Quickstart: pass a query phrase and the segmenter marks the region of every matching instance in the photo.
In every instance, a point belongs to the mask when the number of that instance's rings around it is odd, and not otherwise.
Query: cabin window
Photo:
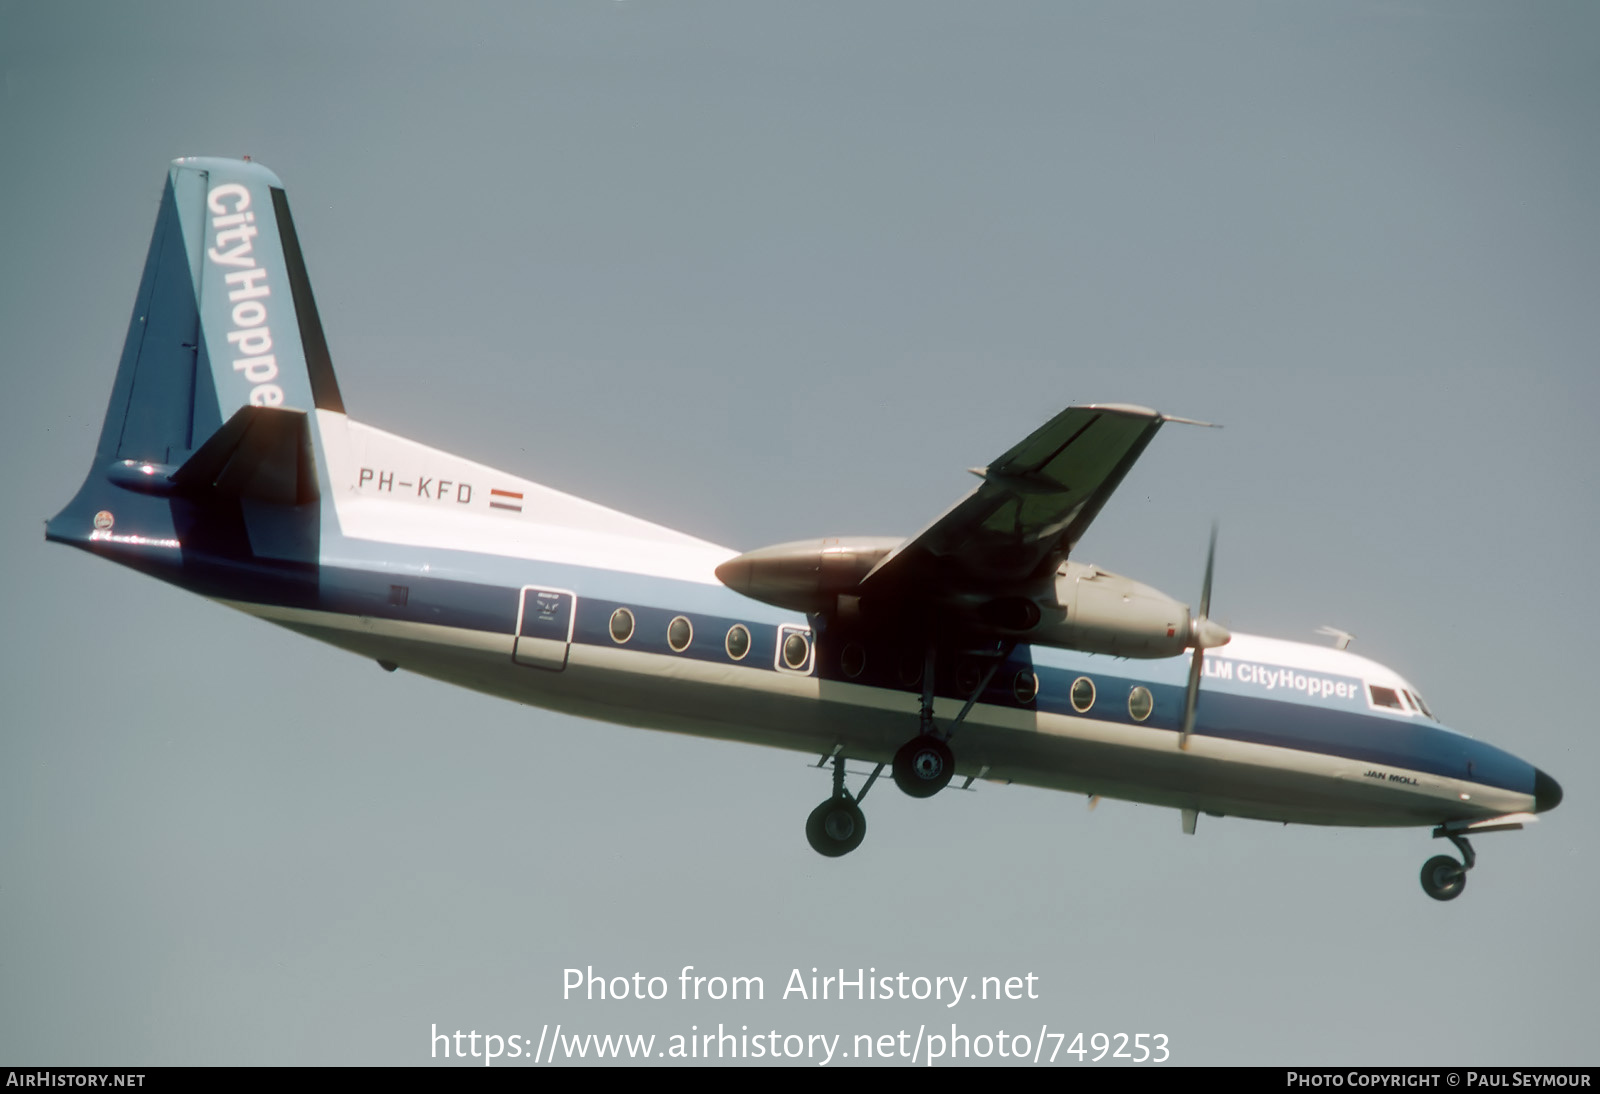
[[[625,608],[618,608],[612,614],[609,625],[610,634],[614,642],[621,644],[626,643],[633,636],[635,628],[635,621],[631,612]]]
[[[1038,695],[1038,679],[1035,673],[1024,670],[1016,674],[1013,685],[1014,696],[1018,702],[1025,705],[1032,702]]]
[[[735,661],[741,660],[748,654],[751,644],[751,638],[748,630],[743,624],[736,624],[726,633],[725,648],[730,658]]]
[[[1397,691],[1393,688],[1369,685],[1372,704],[1377,707],[1404,711],[1404,705]]]
[[[1085,713],[1093,706],[1096,695],[1095,685],[1088,677],[1079,677],[1074,681],[1070,690],[1070,700],[1073,707],[1078,713]]]
[[[1142,722],[1149,717],[1153,709],[1153,699],[1148,689],[1142,686],[1136,686],[1129,692],[1128,708],[1130,716],[1136,721]]]
[[[686,617],[677,616],[669,624],[667,634],[668,644],[674,652],[682,652],[688,648],[692,641],[693,633],[692,625]]]
[[[840,661],[841,669],[847,677],[854,678],[859,677],[866,668],[866,652],[863,646],[857,642],[849,642],[841,652]]]
[[[782,656],[784,664],[789,669],[798,671],[804,668],[809,658],[810,652],[810,646],[809,641],[804,634],[797,631],[788,634],[783,643],[782,650]]]

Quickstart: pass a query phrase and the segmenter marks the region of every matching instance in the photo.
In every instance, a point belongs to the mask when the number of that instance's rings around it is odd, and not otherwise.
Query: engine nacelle
[[[1195,621],[1186,605],[1149,586],[1089,565],[1069,561],[1058,570],[1053,585],[1029,595],[977,589],[947,590],[912,609],[957,627],[1015,637],[1028,642],[1132,658],[1174,657],[1195,646],[1221,646],[1231,638],[1225,628],[1208,620]],[[763,602],[798,611],[828,615],[864,610],[854,593],[868,573],[903,540],[880,537],[843,537],[778,544],[742,554],[716,567],[716,577],[731,589]],[[911,619],[927,620],[901,601],[869,606],[879,622]]]
[[[1207,647],[1224,645],[1231,637],[1223,627],[1208,620],[1196,624],[1188,606],[1151,587],[1091,565],[1069,562],[1058,571],[1055,583],[1055,610],[1046,609],[1039,624],[1026,635],[1031,642],[1133,658],[1157,658],[1175,656],[1198,644]]]
[[[874,537],[842,537],[791,542],[747,552],[717,567],[715,573],[724,584],[738,592],[769,604],[806,612],[833,612],[841,594],[850,594],[882,558],[904,541],[898,538]]]

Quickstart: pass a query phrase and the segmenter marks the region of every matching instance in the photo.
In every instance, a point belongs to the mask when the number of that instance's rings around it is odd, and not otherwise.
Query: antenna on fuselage
[[[1334,648],[1345,651],[1356,636],[1352,634],[1330,626],[1325,625],[1317,628],[1316,633],[1330,637],[1334,639]]]

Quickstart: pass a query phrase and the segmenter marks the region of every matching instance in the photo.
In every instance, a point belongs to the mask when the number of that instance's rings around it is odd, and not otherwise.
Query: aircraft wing
[[[915,597],[929,587],[990,586],[1044,578],[1055,571],[1079,540],[1163,423],[1175,419],[1143,407],[1124,405],[1068,407],[985,468],[973,470],[983,481],[975,490],[922,531],[880,561],[857,590],[864,597]]]

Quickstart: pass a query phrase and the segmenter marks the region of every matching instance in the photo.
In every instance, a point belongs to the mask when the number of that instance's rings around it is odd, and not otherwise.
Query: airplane
[[[1560,784],[1533,764],[1442,725],[1409,680],[1345,647],[1304,644],[1231,632],[1210,618],[1214,528],[1198,608],[1075,557],[1081,539],[1161,426],[1192,421],[1125,404],[1070,406],[982,469],[972,492],[911,538],[819,538],[739,553],[358,422],[346,414],[282,182],[250,160],[187,157],[172,161],[93,466],[72,501],[47,524],[46,536],[377,662],[534,706],[627,725],[772,746],[815,755],[832,788],[804,825],[810,847],[828,858],[854,852],[866,835],[862,801],[884,771],[912,799],[989,780],[1173,807],[1192,836],[1201,814],[1316,825],[1430,827],[1460,852],[1427,860],[1421,887],[1441,902],[1458,897],[1476,860],[1469,836],[1519,828],[1561,803]],[[847,789],[848,761],[872,766],[858,790]]]

